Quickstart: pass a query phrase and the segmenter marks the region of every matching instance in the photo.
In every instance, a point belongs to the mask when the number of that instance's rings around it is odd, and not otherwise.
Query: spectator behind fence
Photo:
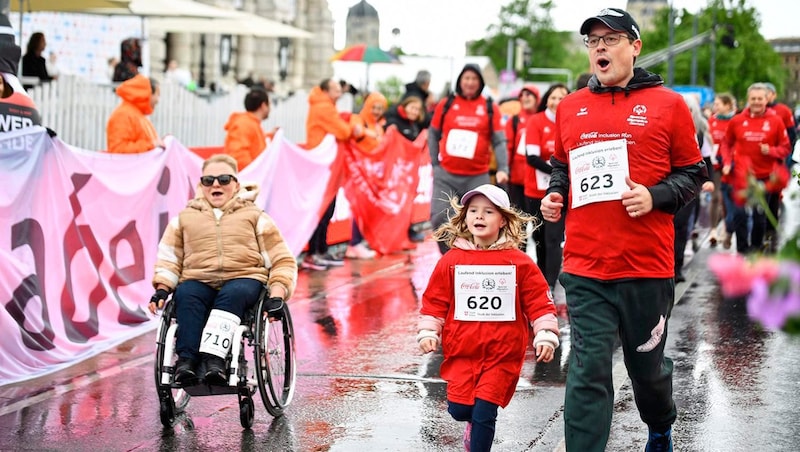
[[[121,59],[115,67],[112,79],[114,83],[123,82],[132,78],[138,74],[138,68],[142,66],[141,53],[141,41],[137,38],[129,38],[121,41]]]
[[[44,34],[40,32],[36,32],[31,35],[27,45],[26,53],[22,58],[22,75],[29,77],[37,77],[41,83],[46,83],[53,79],[48,73],[46,65],[46,61],[42,54],[46,46],[46,40]],[[24,89],[30,89],[35,85],[24,85]]]
[[[267,137],[271,138],[274,134],[274,130],[268,134],[263,131],[261,123],[269,117],[270,111],[270,100],[267,92],[261,89],[252,89],[244,98],[245,112],[233,112],[224,127],[226,131],[226,137],[224,147],[225,153],[235,158],[240,169],[244,168],[263,152],[267,145]]]
[[[137,75],[117,86],[116,93],[122,100],[121,104],[112,112],[107,123],[107,152],[112,153],[124,153],[128,154],[145,152],[157,148],[164,148],[164,143],[159,137],[154,127],[146,116],[152,114],[160,96],[160,88],[158,82],[143,75]]]

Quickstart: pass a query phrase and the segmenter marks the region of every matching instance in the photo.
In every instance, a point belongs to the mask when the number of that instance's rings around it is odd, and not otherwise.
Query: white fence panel
[[[106,121],[120,101],[111,85],[94,83],[76,76],[61,76],[58,80],[35,87],[30,93],[42,116],[42,124],[56,131],[63,141],[80,148],[92,150],[106,150]],[[173,135],[186,146],[218,146],[223,144],[225,136],[224,126],[231,113],[244,110],[243,102],[248,89],[240,84],[227,93],[202,97],[176,84],[166,82],[161,85],[161,96],[158,104],[150,118],[160,136]],[[265,131],[280,126],[289,140],[299,143],[305,142],[305,121],[308,109],[306,93],[300,92],[286,99],[272,99],[271,117],[262,124]]]

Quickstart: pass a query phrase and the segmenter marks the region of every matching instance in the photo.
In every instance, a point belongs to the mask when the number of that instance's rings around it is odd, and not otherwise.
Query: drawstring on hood
[[[629,96],[631,91],[633,90],[662,85],[665,83],[660,75],[648,71],[642,68],[634,68],[634,76],[624,88],[616,86],[602,86],[599,81],[596,75],[592,75],[587,85],[592,93],[599,94],[611,92],[612,106],[615,101],[615,93],[620,92],[624,92],[625,97]]]

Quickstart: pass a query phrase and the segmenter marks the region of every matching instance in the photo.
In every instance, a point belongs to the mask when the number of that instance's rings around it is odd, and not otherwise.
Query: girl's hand
[[[419,347],[423,353],[429,353],[435,351],[438,345],[438,343],[435,339],[431,338],[424,338],[419,341]]]
[[[537,362],[544,362],[546,363],[552,361],[554,354],[554,349],[548,345],[538,345],[536,349]]]

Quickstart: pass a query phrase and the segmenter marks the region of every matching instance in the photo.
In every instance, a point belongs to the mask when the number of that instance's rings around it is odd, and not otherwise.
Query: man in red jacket
[[[611,359],[619,336],[640,416],[650,429],[646,451],[672,450],[671,426],[677,414],[672,395],[672,361],[664,355],[668,323],[674,300],[673,214],[697,196],[706,171],[695,136],[691,113],[680,95],[662,86],[663,78],[633,65],[643,46],[637,22],[624,10],[609,7],[583,23],[581,30],[594,74],[585,88],[564,97],[558,108],[550,185],[542,201],[541,212],[546,221],[556,222],[567,212],[563,270],[559,280],[565,289],[572,338],[565,396],[565,434],[567,451],[604,451],[609,436],[614,400]]]
[[[746,189],[748,173],[765,184],[767,203],[774,218],[778,218],[781,191],[785,188],[789,174],[785,162],[791,151],[789,138],[783,121],[775,111],[768,107],[768,96],[769,88],[763,83],[754,83],[748,89],[748,107],[730,120],[725,136],[720,144],[720,155],[723,161],[722,173],[725,177],[732,174],[734,194]],[[741,253],[760,251],[775,252],[776,244],[775,229],[766,218],[766,213],[761,207],[752,209],[750,216],[744,208],[735,210],[733,220],[737,251]],[[752,217],[752,227],[748,228],[748,216]]]

